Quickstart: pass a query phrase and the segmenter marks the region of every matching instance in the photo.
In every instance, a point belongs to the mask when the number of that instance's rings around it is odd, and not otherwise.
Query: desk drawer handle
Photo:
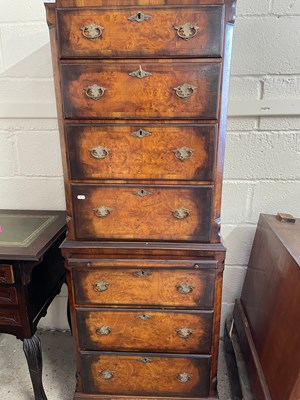
[[[143,22],[151,19],[152,17],[149,15],[143,13],[139,11],[135,14],[129,17],[128,18],[129,21],[136,22]]]
[[[176,284],[176,288],[179,293],[184,294],[188,294],[192,292],[194,288],[194,286],[190,284],[186,283],[182,283],[177,285]]]
[[[199,27],[189,22],[179,26],[174,26],[174,28],[177,32],[177,35],[181,38],[187,41],[191,39],[197,35],[198,29],[200,29]]]
[[[109,380],[113,378],[114,374],[114,372],[109,370],[104,370],[100,372],[100,377],[105,380]]]
[[[186,99],[191,97],[195,91],[196,89],[196,87],[187,83],[185,83],[181,85],[174,88],[173,88],[175,91],[177,96],[183,99]]]
[[[179,337],[181,338],[188,339],[191,335],[193,331],[191,328],[178,328],[180,329],[176,329],[176,331]]]
[[[112,328],[108,326],[100,326],[102,327],[97,327],[96,330],[96,334],[100,336],[107,336],[112,332]]]
[[[107,88],[100,86],[96,84],[94,84],[85,88],[84,89],[84,90],[87,96],[88,97],[94,100],[99,100],[104,94],[107,89]]]
[[[79,29],[81,30],[84,37],[92,41],[94,41],[102,36],[103,31],[105,28],[99,25],[92,23],[92,24],[85,26]]]
[[[97,147],[90,149],[89,150],[89,151],[94,158],[99,159],[104,159],[109,155],[110,149],[101,146],[97,146]]]
[[[96,282],[93,286],[94,291],[99,292],[104,292],[109,289],[110,283],[102,281],[98,282]]]
[[[192,378],[192,374],[184,373],[180,373],[182,374],[178,374],[177,377],[178,381],[182,383],[186,383]]]
[[[183,220],[187,218],[190,214],[190,211],[184,208],[180,208],[172,211],[173,217],[179,220]]]
[[[140,79],[147,77],[152,76],[152,73],[148,72],[143,70],[141,66],[139,66],[139,69],[135,71],[129,73],[129,76],[134,77],[136,77]]]
[[[193,150],[185,146],[182,147],[177,149],[173,151],[176,158],[180,160],[181,161],[185,161],[190,159],[193,154]]]
[[[94,212],[96,216],[100,218],[104,218],[108,217],[113,209],[110,208],[105,206],[103,206],[93,209]]]

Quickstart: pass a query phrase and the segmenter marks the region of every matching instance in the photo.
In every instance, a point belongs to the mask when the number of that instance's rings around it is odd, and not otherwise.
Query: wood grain
[[[215,270],[203,270],[205,271],[181,269],[177,266],[176,270],[160,268],[150,268],[145,267],[132,269],[100,268],[89,270],[79,266],[73,272],[75,299],[76,304],[106,305],[131,306],[163,306],[185,308],[208,309],[213,308],[214,294],[214,286]],[[192,292],[185,294],[178,292],[177,285],[182,283],[187,283],[193,286]],[[94,291],[94,285],[101,281],[109,283],[108,290],[101,293]],[[140,277],[134,274],[144,271],[145,275]]]
[[[116,63],[78,64],[61,64],[61,70],[63,89],[63,104],[65,117],[70,119],[101,118],[105,119],[110,118],[188,118],[217,119],[221,67],[221,63],[187,63],[181,62],[165,63],[153,61],[146,61],[142,63],[132,63],[120,62]],[[173,89],[185,83],[192,85],[196,88],[191,97],[184,99],[179,97]],[[85,89],[95,84],[107,89],[102,97],[98,100],[93,100],[86,95]],[[140,79],[129,75],[129,73],[139,70],[140,65],[146,71],[153,75]]]
[[[126,58],[135,57],[164,57],[170,55],[184,57],[220,57],[222,50],[223,20],[223,6],[217,4],[216,6],[168,7],[143,7],[143,9],[136,10],[130,7],[122,8],[105,8],[57,10],[57,23],[60,41],[60,54],[62,58],[79,58],[122,57]],[[179,37],[174,27],[183,25],[188,22],[198,27],[197,34],[189,40],[185,40]],[[93,23],[104,28],[101,37],[91,40],[85,37],[80,29]],[[128,20],[129,17],[137,13],[137,11],[152,16],[149,20],[139,23]]]
[[[5,264],[1,264],[0,267],[0,283],[7,284],[13,284],[15,281],[13,271],[13,266],[11,265]]]
[[[5,287],[0,286],[0,304],[13,305],[17,305],[18,303],[17,293],[16,288],[12,287]]]

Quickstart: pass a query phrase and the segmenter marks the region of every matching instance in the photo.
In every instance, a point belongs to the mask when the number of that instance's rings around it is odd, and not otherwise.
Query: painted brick
[[[18,103],[22,98],[22,102],[27,103],[33,103],[54,102],[55,100],[54,85],[52,80],[43,80],[39,81],[33,80],[10,80],[2,79],[0,82],[0,103]]]
[[[32,0],[22,1],[14,0],[8,1],[4,0],[0,0],[0,7],[1,11],[0,16],[0,22],[11,22],[32,21],[41,20],[45,19],[45,12],[43,4],[43,1],[39,0]]]
[[[252,196],[252,184],[240,182],[230,182],[224,181],[223,187],[222,198],[221,219],[222,223],[236,224],[239,223],[246,222],[248,218],[248,204],[251,200]],[[234,206],[232,206],[233,200],[234,198]],[[226,166],[226,160],[225,163]]]
[[[300,1],[298,0],[273,0],[272,10],[275,14],[284,15],[299,15],[300,13]]]
[[[20,167],[20,172],[22,175],[51,176],[62,176],[61,155],[58,131],[51,131],[49,132],[25,132],[17,134],[17,148]]]
[[[269,77],[264,80],[264,92],[263,99],[276,99],[285,98],[283,99],[297,98],[297,100],[300,96],[300,76],[282,76],[278,77]]]
[[[16,155],[14,147],[14,137],[13,137],[8,133],[0,133],[0,176],[3,177],[8,176],[6,177],[13,176],[15,173],[15,161]],[[3,192],[2,192],[1,196],[5,193]]]
[[[227,135],[225,162],[225,175],[226,179],[248,179],[252,180],[259,179],[300,179],[300,136],[299,132],[287,132],[283,133],[279,132],[264,133],[256,132],[250,132],[248,133],[238,133],[240,134],[231,133]]]
[[[4,62],[4,67],[6,69],[16,64],[26,58],[49,42],[49,37],[48,28],[45,21],[45,23],[20,24],[16,25],[14,24],[0,25],[0,29]]]
[[[221,229],[221,233],[227,250],[226,261],[226,265],[240,265],[238,266],[248,265],[249,258],[256,228],[256,225],[228,225],[224,224]],[[231,206],[234,207],[234,198]]]
[[[245,1],[238,1],[237,4],[237,16],[248,15],[257,15],[268,14],[269,10],[269,0],[247,0]]]
[[[262,117],[260,118],[259,127],[260,130],[275,131],[298,130],[300,130],[300,120],[299,116],[287,116],[283,117],[277,116],[273,116],[275,117]]]
[[[247,268],[245,267],[232,267],[228,266],[224,268],[223,283],[223,296],[222,301],[226,303],[234,303],[236,299],[240,298],[241,293],[244,281]]]
[[[65,210],[64,187],[62,178],[29,178],[21,176],[23,177],[5,178],[0,178],[0,209],[35,209],[40,210],[44,209],[55,210]]]
[[[230,81],[230,85],[229,96],[230,100],[239,100],[243,99],[246,100],[255,99],[259,99],[260,93],[260,83],[258,79],[256,78],[249,78],[245,77],[241,78],[235,77],[233,76]]]
[[[261,213],[277,214],[279,212],[294,214],[295,217],[300,218],[300,210],[299,206],[300,192],[300,181],[286,182],[277,181],[273,182],[264,181],[259,183],[255,186],[251,218],[251,222],[257,223],[260,212]]]
[[[41,78],[46,78],[51,79],[53,76],[52,63],[50,49],[50,43],[47,43],[32,53],[27,55],[24,59],[21,60],[16,64],[6,69],[2,75],[4,77],[13,77],[20,78],[18,77]]]
[[[47,311],[47,315],[39,321],[38,328],[43,329],[57,329],[61,330],[70,329],[67,319],[67,297],[59,297],[57,296],[50,305]]]
[[[227,131],[251,131],[257,129],[258,123],[258,118],[256,117],[229,117],[227,121]]]
[[[34,131],[36,130],[41,131],[58,130],[58,123],[57,119],[0,119],[0,130],[3,131],[10,131],[8,132],[15,131]]]
[[[232,75],[248,75],[279,74],[277,73],[288,74],[299,73],[300,56],[298,52],[300,39],[300,17],[286,17],[278,18],[271,16],[267,17],[237,18],[234,35],[233,46]]]

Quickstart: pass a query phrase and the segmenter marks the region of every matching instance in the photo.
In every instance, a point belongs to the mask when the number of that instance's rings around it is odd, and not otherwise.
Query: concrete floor
[[[72,338],[70,332],[48,331],[38,331],[37,335],[41,338],[43,357],[43,381],[44,387],[48,400],[72,400],[75,387],[75,368],[73,354]],[[34,398],[30,378],[24,353],[22,347],[22,342],[13,336],[4,334],[0,334],[0,400],[33,400]],[[227,370],[221,343],[220,352],[220,359],[218,376],[220,400],[231,400]]]

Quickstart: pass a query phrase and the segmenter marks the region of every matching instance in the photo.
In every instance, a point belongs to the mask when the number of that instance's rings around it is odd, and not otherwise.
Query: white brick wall
[[[234,299],[239,296],[245,274],[259,213],[290,212],[300,218],[300,116],[286,116],[283,109],[281,114],[271,117],[258,116],[229,118],[225,164],[225,176],[222,207],[222,233],[228,250],[224,278],[223,305],[223,320],[232,310]],[[230,99],[239,103],[249,100],[283,100],[287,102],[300,98],[300,0],[238,0],[237,9],[238,13],[234,35],[234,39]],[[47,209],[64,209],[65,205],[57,126],[56,119],[45,119],[43,115],[33,119],[10,119],[5,113],[0,123],[0,208]],[[54,103],[54,95],[48,32],[42,0],[0,0],[0,109],[10,111],[16,107],[21,107],[31,103]],[[41,321],[41,326],[67,328],[66,313],[66,288],[51,306],[47,317]]]

